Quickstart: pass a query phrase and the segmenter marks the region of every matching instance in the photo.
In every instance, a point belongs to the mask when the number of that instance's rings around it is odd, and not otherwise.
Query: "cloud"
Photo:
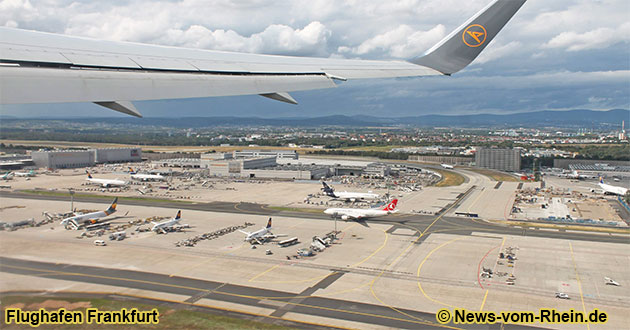
[[[271,25],[261,32],[248,36],[243,36],[232,30],[226,30],[218,29],[213,31],[203,26],[197,25],[191,26],[185,30],[175,29],[169,29],[165,35],[157,40],[162,43],[180,46],[198,48],[256,53],[288,54],[299,55],[303,54],[324,56],[328,39],[332,32],[321,23],[316,21],[310,23],[301,29],[295,29],[286,25]]]
[[[522,50],[523,44],[518,41],[512,41],[507,44],[503,45],[494,45],[480,54],[478,58],[472,63],[477,65],[486,63],[508,55],[513,54],[521,50]]]
[[[378,35],[363,42],[359,45],[355,47],[338,47],[339,53],[348,53],[354,55],[363,55],[377,51],[385,53],[390,57],[401,58],[407,58],[419,55],[443,38],[446,34],[444,25],[438,25],[427,31],[415,31],[411,26],[403,24],[394,29]]]
[[[551,39],[551,40],[542,46],[546,48],[564,48],[569,51],[577,51],[593,49],[601,49],[620,42],[630,42],[630,22],[628,22],[623,24],[616,29],[606,28],[599,28],[582,33],[574,32],[576,31],[563,32]]]

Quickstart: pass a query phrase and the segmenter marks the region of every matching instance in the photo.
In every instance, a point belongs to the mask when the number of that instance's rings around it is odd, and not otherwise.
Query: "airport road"
[[[463,235],[469,235],[474,232],[540,237],[615,243],[630,244],[630,237],[626,235],[598,233],[558,230],[541,230],[534,228],[524,228],[490,223],[482,220],[462,217],[455,217],[443,215],[449,210],[455,208],[467,198],[469,193],[474,187],[473,185],[467,192],[460,195],[454,203],[447,206],[437,215],[440,219],[436,221],[436,215],[397,214],[384,218],[374,219],[373,222],[393,224],[393,227],[387,232],[391,233],[400,228],[414,229],[417,235],[426,231],[430,226],[431,232],[440,232]],[[200,202],[191,203],[178,201],[164,200],[120,199],[118,205],[129,205],[216,212],[247,214],[257,214],[267,216],[272,215],[318,220],[332,221],[328,215],[308,212],[284,211],[269,208],[265,205],[250,203],[211,202],[206,203]],[[15,192],[0,191],[0,197],[32,199],[37,200],[47,200],[68,201],[68,196],[40,195]],[[111,200],[105,198],[80,196],[74,198],[75,201],[82,202],[109,204]],[[421,237],[418,241],[419,245],[428,235]]]
[[[287,312],[312,315],[401,329],[434,328],[438,329],[445,328],[435,323],[435,314],[403,309],[394,310],[385,306],[328,298],[309,296],[314,292],[329,285],[331,281],[328,277],[344,275],[336,271],[305,291],[298,294],[211,281],[136,271],[31,261],[0,257],[0,271],[9,273],[64,280],[121,287],[191,296],[188,301],[193,307],[195,302],[202,298],[218,300],[250,306],[270,308],[277,309],[270,317],[281,318]],[[530,327],[506,324],[504,329],[529,329]],[[463,326],[470,329],[483,328],[482,326]],[[279,323],[285,322],[280,318]]]

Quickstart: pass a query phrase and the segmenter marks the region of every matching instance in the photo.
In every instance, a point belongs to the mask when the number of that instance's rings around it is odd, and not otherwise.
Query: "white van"
[[[95,240],[94,243],[94,245],[99,246],[105,246],[107,245],[105,241],[103,240]]]

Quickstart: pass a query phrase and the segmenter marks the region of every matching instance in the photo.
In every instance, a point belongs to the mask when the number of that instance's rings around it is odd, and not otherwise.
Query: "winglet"
[[[459,71],[471,63],[491,41],[518,10],[524,4],[526,0],[495,0],[450,34],[430,49],[422,56],[411,60],[412,63],[428,67],[436,70],[448,75]]]

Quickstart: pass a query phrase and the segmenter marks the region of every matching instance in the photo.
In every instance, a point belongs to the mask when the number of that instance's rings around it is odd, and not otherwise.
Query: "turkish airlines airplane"
[[[110,109],[138,117],[142,116],[130,101],[192,98],[256,94],[276,100],[296,104],[289,92],[337,87],[336,82],[357,79],[450,75],[463,69],[474,60],[525,2],[525,0],[495,0],[423,54],[406,61],[400,60],[386,61],[278,56],[180,48],[125,42],[108,41],[0,27],[0,104],[54,103],[65,102],[92,102]]]

